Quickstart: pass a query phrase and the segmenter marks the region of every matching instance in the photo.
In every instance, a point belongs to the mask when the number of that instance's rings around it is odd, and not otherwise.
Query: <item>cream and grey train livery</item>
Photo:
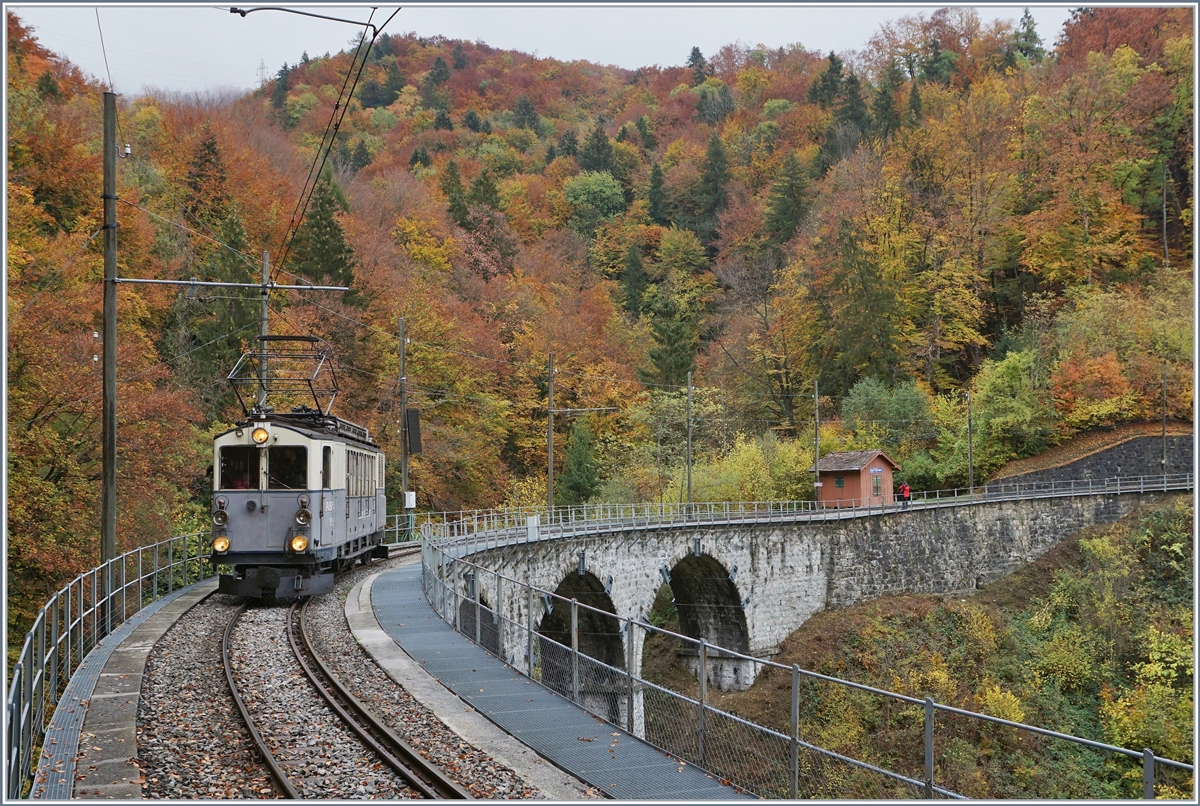
[[[253,598],[279,599],[314,595],[333,591],[334,573],[358,562],[388,555],[383,543],[386,514],[384,490],[384,455],[363,427],[303,406],[289,414],[252,412],[248,419],[214,438],[212,562],[232,566],[233,573],[220,575],[218,592]]]

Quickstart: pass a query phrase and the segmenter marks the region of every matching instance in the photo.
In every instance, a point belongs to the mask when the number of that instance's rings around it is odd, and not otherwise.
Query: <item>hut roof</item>
[[[895,470],[899,470],[900,466],[880,449],[840,452],[833,452],[820,457],[817,468],[817,472],[833,472],[856,471],[860,470],[880,455]],[[809,472],[814,471],[811,466]]]

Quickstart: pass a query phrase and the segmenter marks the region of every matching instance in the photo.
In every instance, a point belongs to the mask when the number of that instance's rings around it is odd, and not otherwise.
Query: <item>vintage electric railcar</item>
[[[265,403],[266,391],[256,405],[245,409],[247,418],[214,438],[212,533],[211,557],[214,563],[232,565],[233,573],[220,575],[218,591],[250,598],[279,599],[322,594],[333,590],[334,572],[388,553],[383,543],[386,514],[384,490],[385,455],[371,440],[367,429],[303,404],[286,413],[276,413]],[[291,354],[275,355],[276,367]],[[236,386],[237,367],[230,377]],[[270,383],[259,378],[263,388]]]

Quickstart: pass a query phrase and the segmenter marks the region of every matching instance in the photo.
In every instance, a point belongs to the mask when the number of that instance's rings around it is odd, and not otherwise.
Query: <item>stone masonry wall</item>
[[[1007,477],[992,482],[988,487],[1005,485],[1093,479],[1098,481],[1103,479],[1122,476],[1161,475],[1162,471],[1163,441],[1161,437],[1140,436],[1059,467]],[[1193,435],[1167,435],[1167,474],[1183,474],[1193,472]]]
[[[1066,536],[1091,525],[1113,522],[1140,505],[1162,500],[1167,495],[1150,493],[1008,501],[926,510],[919,509],[830,522],[656,529],[516,545],[478,553],[475,562],[552,592],[568,574],[578,574],[578,552],[585,551],[586,570],[609,587],[609,595],[618,617],[640,619],[647,614],[662,580],[660,568],[673,569],[697,547],[734,578],[733,589],[739,600],[726,602],[725,607],[740,607],[745,617],[750,654],[764,655],[820,609],[845,607],[879,596],[912,593],[964,593],[998,579],[1038,558]],[[510,587],[502,593],[500,607],[507,617],[525,624],[527,600]],[[481,582],[486,600],[496,602],[494,584],[485,573]],[[542,617],[540,601],[535,621]]]

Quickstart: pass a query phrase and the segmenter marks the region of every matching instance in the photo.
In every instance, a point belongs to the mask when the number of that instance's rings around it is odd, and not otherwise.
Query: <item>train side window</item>
[[[302,446],[276,446],[268,448],[268,489],[307,489],[307,449]]]
[[[220,462],[219,477],[220,489],[228,490],[243,489],[258,489],[258,473],[260,448],[245,446],[228,446],[220,449]]]
[[[331,446],[324,446],[322,454],[322,489],[331,489],[332,471],[332,450]]]

